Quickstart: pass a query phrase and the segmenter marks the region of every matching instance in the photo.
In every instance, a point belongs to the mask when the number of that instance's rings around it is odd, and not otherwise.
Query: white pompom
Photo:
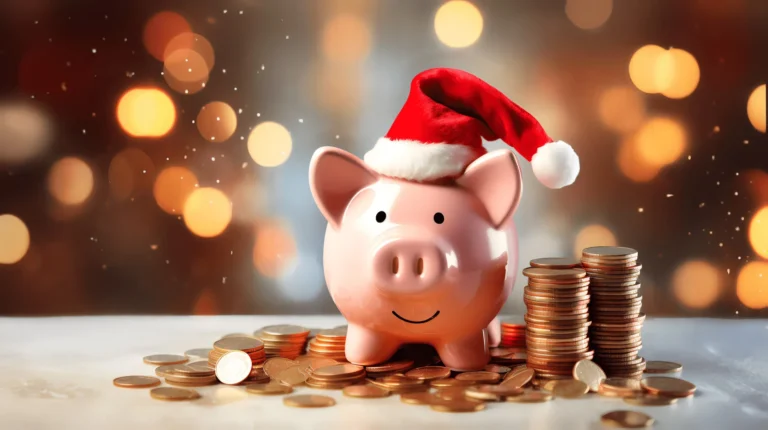
[[[538,180],[547,187],[554,189],[562,188],[573,183],[578,175],[580,170],[580,165],[578,156],[570,145],[562,141],[554,141],[546,144],[539,148],[532,158],[531,162],[533,171]]]

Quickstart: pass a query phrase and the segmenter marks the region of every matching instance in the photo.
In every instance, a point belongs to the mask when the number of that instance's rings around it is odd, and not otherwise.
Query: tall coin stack
[[[517,321],[506,320],[501,322],[501,340],[499,346],[505,348],[525,348],[526,344],[525,331],[526,328],[524,323],[517,322]]]
[[[590,298],[588,291],[589,279],[577,260],[557,258],[544,258],[531,261],[531,267],[524,269],[523,274],[530,279],[524,291],[524,301],[528,310],[524,317],[526,325],[527,367],[535,370],[538,378],[545,379],[571,379],[575,363],[583,359],[592,359],[594,353],[589,346],[588,329],[590,322],[588,305]]]
[[[273,325],[264,327],[254,333],[254,337],[262,340],[264,344],[264,348],[267,357],[280,357],[294,359],[303,353],[306,347],[308,336],[311,331],[301,326],[293,325]]]
[[[640,287],[638,280],[642,266],[637,262],[638,252],[634,249],[623,247],[603,247],[584,248],[582,255],[582,263],[590,278],[589,292],[591,296],[590,313],[593,323],[590,330],[591,345],[595,352],[594,361],[601,366],[609,377],[640,378],[645,370],[645,360],[637,355],[642,346],[641,331],[645,316],[641,311],[642,297],[638,294]]]

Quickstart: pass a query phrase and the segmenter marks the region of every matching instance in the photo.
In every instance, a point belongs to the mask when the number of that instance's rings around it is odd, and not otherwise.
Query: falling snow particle
[[[97,52],[97,50],[98,49],[94,48],[90,51],[94,54],[98,53]]]
[[[222,73],[225,74],[227,73],[226,69],[222,69]]]
[[[728,275],[730,275],[730,269],[729,268],[726,270]]]
[[[733,195],[738,196],[739,195],[738,191],[733,193],[735,194]]]
[[[715,160],[715,155],[712,155],[711,159],[714,160]]]
[[[698,207],[701,208],[702,208],[706,205],[705,204],[703,201],[702,203],[700,203]]]
[[[242,10],[240,10],[239,13],[241,15],[245,12]]]
[[[303,123],[304,122],[302,118],[299,118],[298,121],[299,123]]]
[[[687,159],[690,160],[692,159],[691,155],[688,155]]]
[[[639,206],[638,211],[639,213],[643,213],[644,212],[644,208],[640,207]]]
[[[215,161],[215,157],[211,157],[211,161]]]
[[[719,126],[715,126],[713,130],[714,133],[718,133],[720,132],[720,128]]]
[[[738,226],[736,226],[735,229],[735,231],[740,231],[740,227]]]
[[[151,244],[150,247],[151,251],[152,249],[153,251],[158,249],[158,245],[156,244]]]
[[[222,284],[226,284],[227,277],[223,277],[222,280]]]
[[[669,198],[673,197],[673,194],[666,194],[666,197]]]
[[[246,168],[248,164],[247,162],[243,162],[241,166],[241,168],[245,169]]]
[[[226,14],[227,13],[227,9],[224,9],[223,12],[223,14]]]
[[[341,136],[337,134],[335,137],[337,139],[341,138],[339,137]]]
[[[259,117],[260,117],[260,113],[257,112],[256,116]]]
[[[719,244],[719,247],[723,247],[723,243],[721,241]]]
[[[289,39],[289,35],[286,35],[285,38],[287,41]]]

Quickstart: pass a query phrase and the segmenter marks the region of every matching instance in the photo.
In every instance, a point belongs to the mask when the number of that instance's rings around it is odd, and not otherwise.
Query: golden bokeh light
[[[52,134],[50,119],[36,104],[24,101],[11,101],[7,102],[0,102],[0,162],[11,164],[21,163],[31,160],[45,151],[49,145]]]
[[[629,72],[630,78],[635,86],[640,90],[646,93],[653,94],[658,93],[669,87],[674,75],[674,58],[665,50],[659,46],[655,45],[646,45],[637,50],[633,55],[629,64]]]
[[[329,59],[335,61],[359,61],[365,58],[369,53],[371,42],[371,34],[368,26],[366,22],[358,16],[350,14],[342,14],[333,18],[325,24],[322,35],[322,49],[325,56]]]
[[[590,30],[598,28],[605,24],[611,15],[613,7],[613,0],[566,0],[565,11],[568,18],[576,27],[586,30]]]
[[[749,120],[755,129],[764,133],[766,132],[766,84],[763,84],[754,89],[747,102],[747,112]]]
[[[697,61],[691,54],[684,50],[672,48],[666,53],[664,58],[671,58],[673,71],[671,79],[669,79],[667,85],[660,91],[664,96],[675,99],[679,99],[687,97],[697,88],[700,78],[700,69]]]
[[[440,7],[435,15],[434,24],[435,31],[438,38],[445,45],[452,48],[462,48],[467,47],[475,43],[479,38],[483,29],[483,18],[480,12],[472,3],[462,0],[453,0],[447,2]]]
[[[754,251],[762,258],[768,259],[768,206],[764,206],[759,210],[755,214],[750,222],[748,235],[750,243]]]
[[[0,219],[0,264],[13,264],[19,262],[26,254],[30,245],[30,234],[24,222],[19,218],[11,214],[1,214]]]
[[[123,130],[130,135],[136,137],[161,137],[168,133],[174,126],[176,119],[176,109],[174,103],[166,93],[156,88],[134,88],[123,94],[120,99],[117,106],[117,118]]]
[[[307,74],[309,90],[313,95],[316,103],[326,109],[335,113],[350,115],[357,115],[359,111],[363,85],[359,68],[348,66],[342,63],[326,61],[316,65],[312,72]]]
[[[57,161],[50,169],[47,182],[50,194],[60,203],[66,205],[78,205],[86,201],[93,191],[94,185],[94,178],[92,170],[83,160],[73,157],[66,157]]]
[[[278,123],[272,122],[264,122],[255,127],[249,135],[247,144],[249,153],[252,159],[258,164],[265,167],[275,167],[285,162],[291,154],[292,148],[292,141],[291,136],[287,129]]]
[[[232,204],[228,197],[222,192],[214,188],[197,188],[189,195],[184,204],[183,209],[183,216],[185,224],[192,233],[200,237],[209,238],[217,236],[224,232],[231,221],[232,215]]]
[[[278,221],[267,221],[258,223],[253,253],[253,263],[260,274],[267,277],[274,278],[279,278],[288,271],[296,261],[297,252],[296,245],[293,235],[286,225]]]
[[[599,116],[604,125],[611,129],[620,133],[628,133],[637,129],[645,117],[646,109],[644,98],[636,89],[628,86],[615,86],[606,90],[601,94],[598,105],[598,110]]]
[[[189,32],[182,33],[173,38],[167,45],[165,49],[164,56],[165,62],[176,51],[183,50],[181,51],[189,50],[193,51],[199,55],[205,65],[208,72],[212,70],[215,64],[215,53],[211,44],[204,36],[194,33]]]
[[[194,94],[204,89],[209,77],[209,72],[207,64],[202,56],[196,51],[189,49],[179,49],[170,53],[166,58],[164,65],[163,77],[170,88],[179,93],[184,94]]]
[[[762,309],[768,307],[768,262],[762,261],[756,261],[746,264],[740,271],[737,279],[736,292],[738,298],[742,304],[752,309]]]
[[[111,161],[108,172],[108,176],[109,186],[113,196],[118,200],[124,200],[128,198],[140,195],[145,191],[151,189],[155,171],[154,164],[149,156],[142,150],[135,148],[128,148],[115,155]]]
[[[624,175],[632,181],[640,183],[649,182],[657,176],[661,168],[650,164],[639,154],[638,149],[637,140],[632,137],[628,137],[622,142],[618,152],[617,161],[619,168]]]
[[[574,246],[574,255],[579,258],[582,256],[582,252],[584,248],[596,246],[617,246],[617,239],[610,229],[602,225],[597,224],[593,224],[584,227],[579,231],[575,239]]]
[[[234,110],[227,103],[219,101],[215,101],[207,104],[201,108],[196,120],[196,124],[199,132],[204,139],[211,142],[223,142],[230,138],[236,130],[237,124],[237,116]]]
[[[672,119],[663,117],[654,117],[645,122],[636,134],[637,150],[639,156],[648,164],[654,166],[663,167],[676,161],[683,153],[687,145],[687,139],[685,131],[682,126],[676,121]]]
[[[163,61],[166,48],[170,41],[181,34],[187,33],[191,32],[191,28],[186,19],[177,13],[169,11],[162,11],[152,16],[148,21],[144,28],[143,39],[144,46],[151,55],[158,60]]]
[[[194,173],[184,167],[178,166],[172,166],[164,169],[158,174],[154,185],[153,192],[156,201],[159,207],[168,214],[181,214],[185,203],[190,195],[195,189],[195,185],[198,184],[198,180]]]
[[[704,309],[709,307],[716,301],[720,294],[721,288],[721,275],[717,268],[708,262],[699,260],[685,262],[674,271],[672,279],[672,285],[673,291],[680,303],[689,308],[696,309]]]

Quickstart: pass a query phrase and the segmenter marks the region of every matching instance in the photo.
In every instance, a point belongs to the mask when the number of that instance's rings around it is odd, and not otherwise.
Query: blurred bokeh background
[[[520,234],[520,268],[535,257],[576,255],[584,246],[618,244],[638,248],[643,266],[644,311],[651,315],[748,317],[768,315],[768,142],[766,138],[767,2],[759,0],[471,0],[277,0],[169,1],[26,0],[0,2],[0,315],[151,313],[194,314],[337,313],[322,279],[322,246],[325,222],[312,201],[306,178],[310,156],[318,146],[335,145],[362,156],[386,131],[405,100],[412,76],[427,68],[442,66],[464,69],[491,83],[536,116],[554,138],[570,142],[581,156],[582,174],[573,187],[552,191],[540,185],[523,162],[525,191],[516,219]],[[521,276],[504,312],[523,313]]]

